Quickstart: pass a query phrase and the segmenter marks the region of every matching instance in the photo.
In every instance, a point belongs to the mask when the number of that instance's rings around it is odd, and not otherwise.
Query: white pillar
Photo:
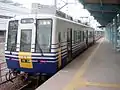
[[[57,0],[54,0],[54,5],[57,9]]]

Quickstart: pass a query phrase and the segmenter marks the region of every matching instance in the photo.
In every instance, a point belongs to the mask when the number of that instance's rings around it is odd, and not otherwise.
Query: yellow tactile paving
[[[91,59],[96,52],[99,48],[103,41],[103,38],[100,43],[97,47],[97,49],[96,47],[93,53],[92,51],[92,53],[84,63],[80,68],[76,74],[75,75],[71,82],[62,90],[75,90],[78,86],[79,88],[85,86],[86,85],[85,82],[80,84],[81,81],[82,83],[83,78],[82,77],[84,74],[88,66],[91,61]]]
[[[120,84],[108,83],[104,83],[92,82],[86,82],[85,85],[88,86],[92,86],[101,87],[114,88],[120,88]]]

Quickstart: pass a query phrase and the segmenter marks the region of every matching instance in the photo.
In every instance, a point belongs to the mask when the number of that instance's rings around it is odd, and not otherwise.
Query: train
[[[5,57],[7,64],[8,68],[14,72],[24,72],[30,74],[40,74],[42,73],[48,75],[52,75],[54,74],[70,62],[78,55],[83,51],[96,42],[102,35],[101,33],[95,33],[98,32],[102,32],[100,31],[95,31],[95,29],[89,26],[83,24],[78,21],[79,22],[74,21],[70,16],[64,14],[60,14],[63,12],[58,11],[56,15],[50,14],[33,14],[27,15],[17,16],[9,20],[7,28],[5,46]]]

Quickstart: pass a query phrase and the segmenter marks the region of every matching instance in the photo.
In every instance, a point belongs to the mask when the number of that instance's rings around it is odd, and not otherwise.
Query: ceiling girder
[[[102,3],[107,4],[120,4],[120,0],[102,0]],[[84,3],[96,4],[100,4],[100,0],[84,0]]]
[[[101,6],[98,4],[85,4],[85,8],[88,10],[96,11],[100,11],[103,12],[101,11],[106,12],[111,12],[116,13],[120,12],[120,6],[114,5],[103,4],[101,9]]]
[[[95,17],[95,20],[96,18],[98,22],[102,25],[106,25],[111,22],[112,22],[114,17],[116,17],[119,12],[120,14],[120,0],[79,0],[84,6],[84,8],[88,10],[91,14],[91,15]]]

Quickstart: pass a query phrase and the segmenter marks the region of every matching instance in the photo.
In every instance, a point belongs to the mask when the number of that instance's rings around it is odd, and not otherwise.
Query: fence
[[[5,37],[1,36],[0,37],[0,43],[6,42],[5,41]]]
[[[0,63],[0,84],[4,83],[6,80],[6,73],[10,71],[8,69],[6,63],[7,62],[4,62]]]

